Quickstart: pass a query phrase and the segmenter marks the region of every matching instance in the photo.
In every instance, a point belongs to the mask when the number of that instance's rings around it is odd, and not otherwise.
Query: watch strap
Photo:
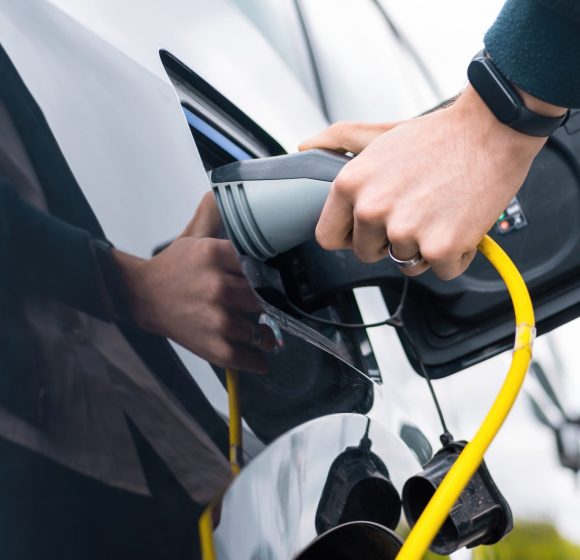
[[[564,115],[557,117],[550,117],[540,114],[528,109],[522,101],[519,111],[518,119],[513,124],[512,128],[527,135],[542,137],[548,137],[560,127],[566,123],[570,114],[570,110],[567,110]]]
[[[490,110],[499,121],[515,130],[528,135],[540,137],[548,137],[568,120],[569,110],[559,117],[549,117],[535,112],[526,107],[524,101],[511,83],[495,66],[484,50],[478,53],[472,60],[468,68],[468,80]]]

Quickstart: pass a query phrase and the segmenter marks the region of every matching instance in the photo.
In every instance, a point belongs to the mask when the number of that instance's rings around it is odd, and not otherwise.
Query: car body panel
[[[147,258],[155,246],[174,237],[190,218],[203,193],[210,189],[207,177],[174,88],[161,61],[159,51],[165,49],[208,82],[291,152],[300,141],[328,124],[306,67],[300,72],[296,69],[309,63],[301,47],[294,63],[284,63],[280,48],[276,50],[236,4],[223,0],[176,0],[160,2],[97,0],[0,0],[0,28],[3,45],[38,102],[80,186],[110,240],[120,248]],[[369,24],[350,27],[346,23],[332,32],[321,25],[325,14],[352,20],[356,4],[321,2],[300,2],[308,23],[331,118],[399,119],[412,116],[427,108],[434,97],[418,73],[399,60],[407,60],[373,7],[361,5],[360,18]],[[416,396],[421,379],[414,377],[394,332],[385,327],[368,332],[383,374],[383,385],[373,384],[373,407],[366,413],[376,424],[376,445],[382,448],[397,486],[419,466],[398,435],[399,427],[412,421],[422,427],[434,443],[438,430],[428,398]],[[226,393],[206,361],[175,345],[177,353],[220,414],[227,415]],[[365,321],[388,312],[380,289],[371,287],[355,292],[362,316]],[[363,50],[351,49],[343,37],[351,32],[370,39],[364,46],[374,53],[365,65]],[[334,433],[333,448],[320,456],[327,462],[352,440]],[[314,535],[310,517],[307,526],[300,528],[303,543]],[[361,415],[348,415],[350,421],[359,427],[367,420]],[[242,491],[233,486],[231,500],[247,500]],[[289,516],[299,510],[284,510],[281,498],[276,513]],[[282,558],[289,550],[280,544],[276,557]],[[342,59],[342,66],[332,63],[337,55]],[[266,454],[260,467],[268,471]],[[402,59],[393,56],[391,50],[396,48]],[[393,62],[394,71],[382,73]],[[281,442],[273,453],[285,448]]]
[[[209,186],[175,93],[159,57],[159,49],[166,49],[198,72],[248,114],[257,113],[261,124],[290,149],[305,136],[324,126],[325,122],[317,108],[279,62],[276,55],[238,10],[225,1],[160,3],[67,1],[27,0],[23,2],[3,2],[1,15],[3,44],[41,107],[85,195],[99,217],[109,239],[120,247],[143,256],[149,255],[153,247],[177,234],[188,220],[201,195]],[[300,106],[291,115],[278,109],[284,98],[290,107]],[[220,38],[225,44],[207,56],[208,46]],[[257,87],[261,92],[258,113],[256,99],[252,92]],[[268,68],[269,79],[262,78],[264,68]],[[242,43],[235,38],[238,33],[245,35]],[[195,14],[205,11],[202,22]],[[253,54],[256,50],[261,53],[259,61]],[[217,25],[210,25],[213,13]],[[136,209],[127,216],[128,207]]]

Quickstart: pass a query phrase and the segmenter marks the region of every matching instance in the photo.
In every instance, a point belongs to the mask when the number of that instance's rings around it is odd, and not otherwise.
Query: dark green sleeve
[[[497,19],[485,36],[484,43],[497,68],[513,83],[530,94],[547,102],[564,107],[573,108],[580,108],[580,0],[507,0]]]

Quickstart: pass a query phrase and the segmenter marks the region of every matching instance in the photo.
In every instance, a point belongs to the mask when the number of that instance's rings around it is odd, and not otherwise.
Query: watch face
[[[513,122],[518,117],[520,102],[517,95],[507,82],[487,60],[483,58],[475,58],[470,64],[468,68],[468,79],[474,88],[498,120],[506,124]]]

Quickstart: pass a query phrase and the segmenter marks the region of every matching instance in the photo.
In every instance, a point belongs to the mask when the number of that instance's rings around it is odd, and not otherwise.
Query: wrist
[[[147,260],[113,249],[111,254],[117,266],[121,279],[124,284],[127,297],[127,305],[131,318],[139,327],[147,330],[151,330],[149,323],[150,315],[150,299],[147,288]]]
[[[528,107],[515,86],[509,80],[496,66],[484,49],[476,54],[469,64],[467,70],[468,79],[470,84],[488,107],[498,121],[521,133],[542,138],[547,138],[566,122],[569,116],[569,110],[553,116],[537,112]],[[528,104],[540,108],[546,113],[559,112],[558,108],[533,97],[525,93]]]
[[[532,160],[546,142],[547,138],[533,136],[519,132],[499,121],[473,87],[469,83],[452,107],[461,120],[465,123],[470,123],[474,129],[478,130],[483,143],[490,145],[496,145],[511,157],[519,157]]]
[[[549,117],[561,117],[567,110],[567,108],[562,107],[545,102],[527,93],[516,86],[514,88],[523,100],[525,106],[529,109],[541,115]]]

